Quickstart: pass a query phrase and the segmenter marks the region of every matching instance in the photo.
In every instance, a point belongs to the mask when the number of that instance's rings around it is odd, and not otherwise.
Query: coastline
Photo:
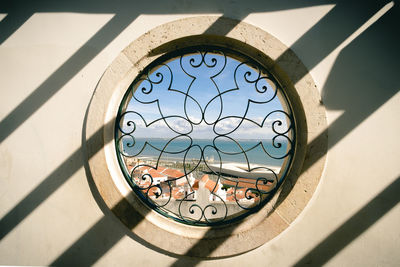
[[[281,167],[280,165],[270,164],[266,164],[250,163],[251,169],[256,168],[266,168],[277,169]],[[175,163],[182,162],[183,158],[184,157],[162,157],[159,162],[162,163],[162,162],[169,163]],[[157,162],[158,157],[157,156],[147,155],[142,155],[138,156],[132,157],[131,158],[134,158],[145,161],[150,161]],[[248,165],[242,161],[239,161],[223,160],[220,162],[224,165],[228,164],[230,165],[234,164],[235,165]],[[190,158],[186,160],[186,163],[195,163],[197,164],[199,160],[194,158]],[[209,165],[213,165],[218,164],[216,160],[211,160],[211,161],[206,159],[207,164]],[[204,161],[200,163],[200,164],[204,164]],[[126,158],[130,158],[130,157],[125,157]]]

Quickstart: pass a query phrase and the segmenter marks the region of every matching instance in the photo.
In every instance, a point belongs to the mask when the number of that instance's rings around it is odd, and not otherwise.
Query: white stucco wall
[[[397,266],[400,262],[399,248],[400,244],[400,208],[398,204],[400,188],[400,115],[398,29],[399,6],[398,2],[352,4],[339,2],[305,1],[282,3],[278,1],[181,1],[157,2],[130,1],[115,3],[100,1],[89,3],[17,2],[0,6],[0,136],[0,265],[96,264],[102,266],[168,266],[172,265],[227,266],[284,266],[327,263],[331,266]],[[319,186],[308,206],[292,225],[276,238],[253,251],[231,258],[207,261],[167,255],[134,236],[125,227],[104,205],[86,176],[81,148],[84,116],[94,90],[102,74],[112,61],[129,43],[156,26],[181,18],[206,14],[223,15],[250,23],[268,32],[293,49],[310,71],[321,93],[322,101],[327,111],[329,147],[325,169]]]

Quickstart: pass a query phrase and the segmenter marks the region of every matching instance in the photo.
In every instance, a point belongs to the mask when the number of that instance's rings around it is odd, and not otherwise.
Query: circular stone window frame
[[[102,76],[96,88],[87,112],[84,139],[89,170],[100,195],[109,209],[137,236],[155,247],[173,254],[214,258],[231,256],[247,252],[264,244],[285,230],[297,217],[311,198],[319,182],[325,162],[327,146],[327,136],[323,135],[310,145],[311,141],[327,128],[325,110],[320,101],[320,96],[312,77],[296,55],[282,43],[270,34],[252,25],[227,18],[212,16],[203,16],[183,19],[164,24],[151,30],[134,41],[118,55]],[[269,202],[257,212],[238,222],[220,226],[193,226],[180,223],[165,217],[144,204],[132,190],[121,171],[116,154],[114,135],[116,116],[121,102],[128,88],[145,67],[164,54],[182,48],[200,45],[210,45],[230,48],[252,58],[266,68],[280,83],[290,103],[293,113],[297,135],[293,160],[284,182]]]

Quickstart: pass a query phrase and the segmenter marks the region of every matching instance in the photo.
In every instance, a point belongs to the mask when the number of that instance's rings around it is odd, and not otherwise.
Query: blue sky
[[[179,132],[188,132],[191,128],[190,124],[183,118],[187,118],[196,124],[201,122],[202,112],[204,112],[206,121],[211,124],[215,121],[222,109],[222,118],[229,116],[244,116],[249,99],[260,102],[265,102],[273,98],[272,101],[262,104],[250,103],[246,118],[255,122],[261,124],[267,114],[273,110],[284,110],[278,96],[273,99],[275,86],[273,82],[267,79],[260,80],[258,84],[260,89],[263,84],[269,89],[264,93],[257,93],[254,83],[246,82],[244,78],[247,71],[251,74],[246,77],[250,80],[255,80],[258,76],[258,72],[250,67],[243,64],[239,66],[240,62],[230,57],[226,57],[226,64],[223,56],[215,54],[208,55],[204,58],[207,64],[212,64],[212,57],[217,59],[215,67],[209,67],[203,63],[197,68],[190,67],[189,60],[193,59],[195,64],[201,63],[201,55],[185,56],[182,61],[182,69],[179,58],[174,59],[165,64],[168,66],[161,66],[151,72],[149,77],[153,84],[152,92],[148,94],[143,94],[140,88],[152,85],[147,81],[142,81],[137,84],[138,88],[135,93],[135,98],[146,103],[141,103],[134,98],[130,99],[126,110],[140,113],[148,124],[162,117],[161,116],[156,103],[151,101],[158,100],[160,108],[164,116],[176,116],[167,120],[168,124]],[[266,119],[262,128],[251,122],[245,121],[231,136],[235,138],[250,139],[270,139],[273,135],[271,124],[275,119],[283,119],[283,129],[287,127],[284,113],[276,112]],[[133,113],[125,115],[125,122],[132,119],[138,125],[133,136],[138,137],[164,137],[168,138],[178,135],[167,127],[164,121],[159,121],[146,128],[141,118]],[[195,138],[212,138],[217,135],[213,132],[213,125],[207,125],[203,119],[202,124],[194,126],[191,136]],[[216,127],[218,133],[226,133],[234,129],[240,121],[239,119],[227,118],[218,123]],[[198,105],[190,98],[186,98],[186,105],[184,92],[197,100]],[[218,94],[218,89],[222,96],[222,102],[219,97],[215,98]],[[163,80],[159,83],[161,77],[155,74],[162,73]],[[236,69],[236,81],[238,86],[236,86],[234,76]],[[186,106],[186,115],[183,107]]]

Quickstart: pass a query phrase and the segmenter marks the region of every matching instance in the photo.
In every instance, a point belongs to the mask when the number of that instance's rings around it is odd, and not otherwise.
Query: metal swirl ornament
[[[214,46],[194,46],[163,55],[146,67],[131,84],[120,105],[115,127],[115,146],[122,173],[138,197],[151,208],[170,219],[183,223],[198,226],[204,226],[228,224],[240,220],[262,208],[272,197],[284,180],[292,161],[296,141],[295,124],[290,103],[279,83],[267,69],[256,61],[233,50]]]

